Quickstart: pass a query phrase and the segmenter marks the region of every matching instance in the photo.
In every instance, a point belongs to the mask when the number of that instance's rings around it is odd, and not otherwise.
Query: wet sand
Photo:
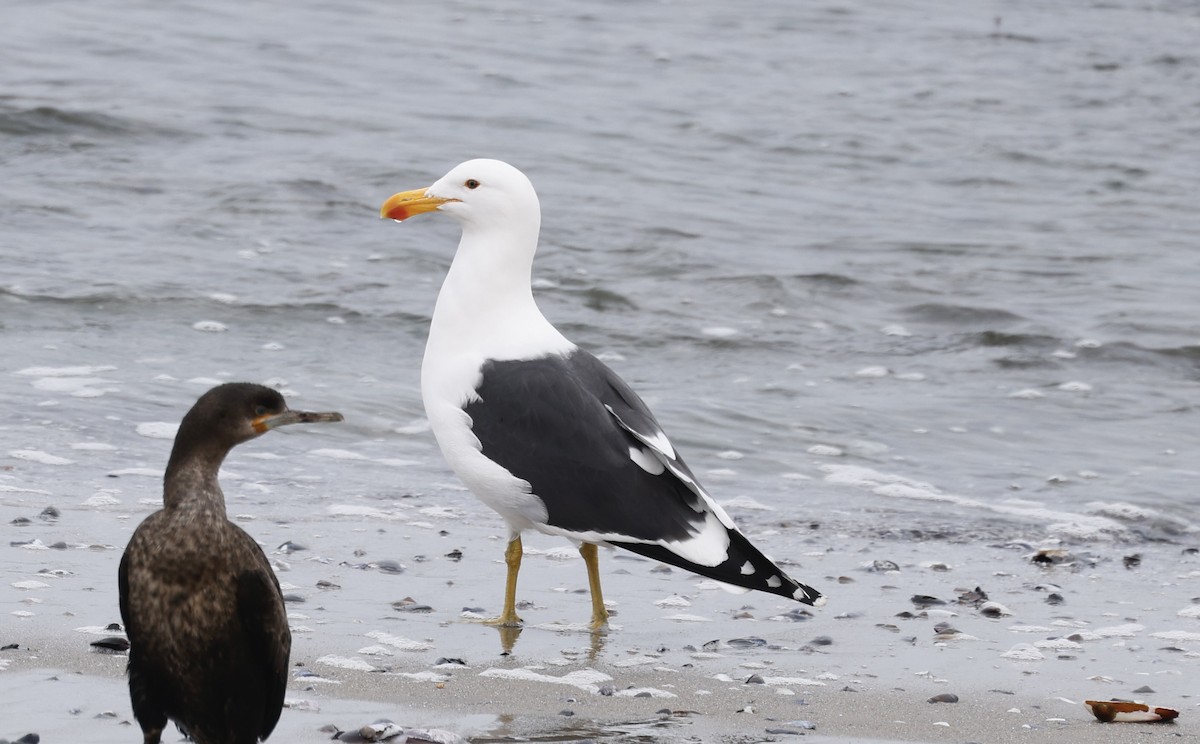
[[[652,562],[601,554],[615,627],[599,638],[581,630],[589,609],[582,563],[570,548],[547,538],[531,537],[519,595],[526,626],[505,655],[500,631],[464,616],[463,607],[494,612],[502,583],[501,542],[482,521],[456,520],[452,530],[437,530],[437,521],[404,531],[408,555],[399,574],[386,561],[340,562],[312,550],[273,550],[290,603],[295,671],[275,741],[327,741],[329,724],[348,731],[384,717],[404,726],[447,730],[477,742],[525,739],[537,741],[768,741],[803,736],[808,740],[1013,741],[1051,735],[1066,742],[1149,741],[1199,734],[1194,680],[1200,677],[1200,620],[1194,604],[1200,558],[1179,545],[1139,546],[1140,561],[1126,568],[1127,547],[1115,544],[1067,547],[1051,566],[1032,562],[1032,545],[877,541],[819,532],[795,573],[828,591],[830,606],[814,611],[758,594],[732,595],[680,571],[666,573]],[[116,617],[115,596],[106,596],[107,568],[114,570],[119,550],[10,551],[13,557],[39,556],[28,567],[77,559],[75,574],[19,591],[36,600],[34,616],[5,619],[2,642],[20,647],[0,652],[0,695],[7,707],[0,738],[37,732],[47,741],[84,737],[99,743],[137,740],[123,680],[124,656],[93,652],[90,645]],[[1084,699],[1137,699],[1181,710],[1175,724],[1098,724],[1081,704]],[[976,587],[1000,605],[986,615]],[[927,702],[944,693],[959,697],[956,703]],[[256,523],[251,533],[278,532]]]

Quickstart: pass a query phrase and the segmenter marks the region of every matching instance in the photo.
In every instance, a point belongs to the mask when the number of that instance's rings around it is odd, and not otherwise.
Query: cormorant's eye
[[[474,190],[480,186],[480,182],[475,179],[467,179],[464,185],[469,189]]]
[[[268,413],[268,409],[262,405],[258,405],[255,409],[255,416],[262,416]]]

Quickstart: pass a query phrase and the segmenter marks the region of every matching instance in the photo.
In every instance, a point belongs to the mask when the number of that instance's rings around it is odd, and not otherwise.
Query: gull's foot
[[[505,615],[503,613],[501,616],[480,620],[485,624],[503,628],[518,629],[523,627],[523,620],[514,613]]]

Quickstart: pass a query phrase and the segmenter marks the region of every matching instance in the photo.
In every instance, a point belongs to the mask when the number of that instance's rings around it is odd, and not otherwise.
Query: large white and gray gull
[[[381,215],[398,221],[437,209],[461,223],[462,237],[435,306],[421,372],[422,397],[430,425],[448,464],[478,498],[500,514],[508,525],[510,540],[505,555],[508,571],[502,614],[493,621],[508,628],[521,625],[515,610],[516,580],[522,554],[521,533],[529,529],[566,538],[577,544],[587,567],[592,603],[592,630],[600,630],[607,622],[597,563],[597,545],[615,546],[731,585],[772,593],[818,607],[826,602],[819,591],[794,580],[752,545],[698,481],[639,396],[601,361],[563,336],[541,313],[531,291],[531,272],[541,221],[539,200],[529,178],[512,166],[498,160],[478,159],[462,163],[430,187],[395,194],[382,206]]]

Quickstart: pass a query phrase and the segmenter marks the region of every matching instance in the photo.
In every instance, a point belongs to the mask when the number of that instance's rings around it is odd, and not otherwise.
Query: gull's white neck
[[[487,359],[505,360],[524,359],[571,351],[575,347],[545,319],[534,300],[531,287],[531,273],[538,232],[538,220],[485,228],[465,221],[461,241],[437,299],[423,365],[423,388],[431,374],[449,373],[468,366],[474,372]]]

